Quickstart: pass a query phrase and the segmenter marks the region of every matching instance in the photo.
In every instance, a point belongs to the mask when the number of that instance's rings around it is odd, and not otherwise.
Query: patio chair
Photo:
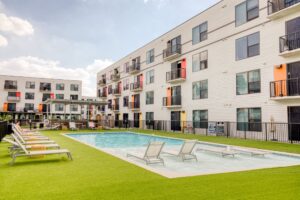
[[[175,151],[167,150],[162,151],[162,153],[166,153],[167,154],[176,156],[181,158],[183,162],[184,161],[187,160],[191,160],[195,159],[197,162],[197,158],[196,155],[193,154],[193,151],[197,143],[197,141],[195,140],[185,140],[179,151]]]
[[[238,154],[238,152],[233,150],[228,146],[226,148],[212,147],[202,147],[197,149],[197,151],[211,152],[212,153],[221,154],[223,158],[224,157],[229,156],[235,157],[236,154]]]
[[[75,122],[69,122],[69,129],[73,131],[75,131],[79,130],[76,126]]]
[[[93,130],[97,129],[96,128],[95,123],[91,121],[88,122],[88,127]]]
[[[268,154],[270,153],[266,151],[253,149],[244,147],[238,148],[240,147],[236,147],[232,148],[236,151],[241,152],[248,154],[249,154],[253,157],[258,156],[264,157],[267,153]]]
[[[26,141],[41,140],[51,140],[48,137],[40,135],[28,135],[24,134],[18,129],[16,128],[18,127],[12,126],[12,128],[13,132],[21,137],[22,137],[22,139]]]
[[[164,145],[164,143],[162,142],[150,142],[148,145],[147,149],[146,149],[145,153],[135,154],[127,154],[127,157],[134,157],[139,159],[145,161],[147,165],[150,164],[162,163],[164,166],[164,161],[160,156],[160,154]]]
[[[13,132],[12,137],[13,135],[15,136],[25,145],[43,144],[51,144],[56,143],[55,141],[51,140],[35,140],[31,141],[33,140],[29,141],[31,140],[26,140],[19,134],[17,130],[14,127],[12,128]]]
[[[14,164],[17,157],[25,157],[42,156],[46,155],[61,154],[66,154],[70,160],[72,160],[72,156],[69,150],[65,149],[48,150],[30,151],[25,148],[25,147],[14,134],[13,136],[14,138],[16,143],[19,145],[23,152],[16,152],[12,154],[12,158],[11,165]]]
[[[30,131],[22,129],[20,125],[18,124],[12,124],[13,127],[19,131],[19,133],[20,133],[25,136],[41,136],[41,134],[39,132],[35,131]]]

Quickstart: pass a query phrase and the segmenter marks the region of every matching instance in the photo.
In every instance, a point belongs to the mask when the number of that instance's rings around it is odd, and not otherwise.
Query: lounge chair
[[[256,156],[260,156],[264,157],[266,154],[270,154],[268,153],[270,152],[259,150],[248,148],[244,148],[244,147],[242,148],[236,147],[232,149],[236,150],[234,151],[242,152],[248,154],[249,154],[253,157]]]
[[[91,121],[89,122],[88,123],[88,127],[93,130],[96,129],[95,123]]]
[[[71,161],[72,159],[72,157],[70,151],[66,149],[47,150],[32,151],[28,151],[25,147],[14,134],[13,136],[14,138],[16,143],[19,145],[23,152],[16,152],[12,154],[12,159],[11,164],[14,164],[17,157],[26,156],[26,157],[39,156],[47,155],[58,154],[67,154],[68,157]]]
[[[197,149],[197,151],[211,152],[212,153],[221,154],[223,158],[224,157],[229,156],[235,157],[234,156],[239,153],[233,150],[228,146],[226,148],[212,147],[202,147]]]
[[[164,143],[162,142],[150,142],[148,145],[147,149],[146,149],[145,153],[137,154],[127,154],[127,157],[134,157],[142,160],[146,162],[147,165],[150,164],[162,163],[164,166],[164,161],[160,156],[160,154],[164,145]]]
[[[48,137],[39,135],[25,135],[20,132],[17,128],[13,126],[12,129],[16,135],[17,134],[19,137],[23,137],[21,138],[26,141],[41,140],[51,140]]]
[[[19,133],[25,136],[41,136],[41,134],[39,132],[35,131],[27,131],[21,128],[19,124],[12,124],[12,128],[13,127],[18,130]]]
[[[75,131],[79,130],[76,126],[75,122],[69,122],[69,129],[73,131]]]
[[[197,162],[197,158],[196,155],[193,154],[194,147],[196,146],[197,142],[196,140],[185,140],[179,151],[175,151],[167,150],[162,151],[162,153],[166,153],[167,154],[176,156],[181,158],[182,160],[182,161],[195,159]]]
[[[20,135],[16,129],[12,128],[12,129],[14,133],[13,132],[12,136],[15,135],[24,145],[28,145],[43,144],[49,144],[56,143],[55,141],[51,140],[33,140],[35,141],[26,140]]]

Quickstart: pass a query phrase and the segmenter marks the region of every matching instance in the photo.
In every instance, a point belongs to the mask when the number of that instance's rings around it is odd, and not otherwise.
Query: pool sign
[[[208,133],[216,133],[216,129],[217,123],[215,122],[209,122],[208,125]]]

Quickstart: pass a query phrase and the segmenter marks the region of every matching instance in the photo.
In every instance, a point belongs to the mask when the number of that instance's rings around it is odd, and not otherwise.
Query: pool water
[[[270,152],[263,157],[255,157],[241,152],[234,157],[223,157],[217,154],[201,151],[197,151],[197,149],[205,148],[220,147],[226,148],[226,145],[201,142],[199,141],[194,150],[194,153],[197,157],[198,161],[195,160],[182,162],[180,158],[163,153],[159,156],[164,160],[165,165],[156,164],[154,165],[146,165],[144,161],[133,157],[128,158],[127,154],[143,154],[146,150],[147,146],[150,141],[160,141],[165,142],[163,150],[179,151],[184,141],[180,139],[176,139],[151,135],[140,134],[128,132],[113,133],[66,134],[66,136],[80,142],[102,151],[123,160],[165,177],[172,178],[191,176],[213,174],[219,173],[234,172],[259,169],[300,165],[300,155],[288,154],[280,152]]]

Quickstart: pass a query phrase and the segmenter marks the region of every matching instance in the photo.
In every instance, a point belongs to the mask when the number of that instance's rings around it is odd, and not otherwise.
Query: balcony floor
[[[299,12],[300,8],[300,3],[296,3],[295,5],[288,7],[279,11],[269,15],[268,18],[272,20],[275,20],[283,17],[293,13]]]

